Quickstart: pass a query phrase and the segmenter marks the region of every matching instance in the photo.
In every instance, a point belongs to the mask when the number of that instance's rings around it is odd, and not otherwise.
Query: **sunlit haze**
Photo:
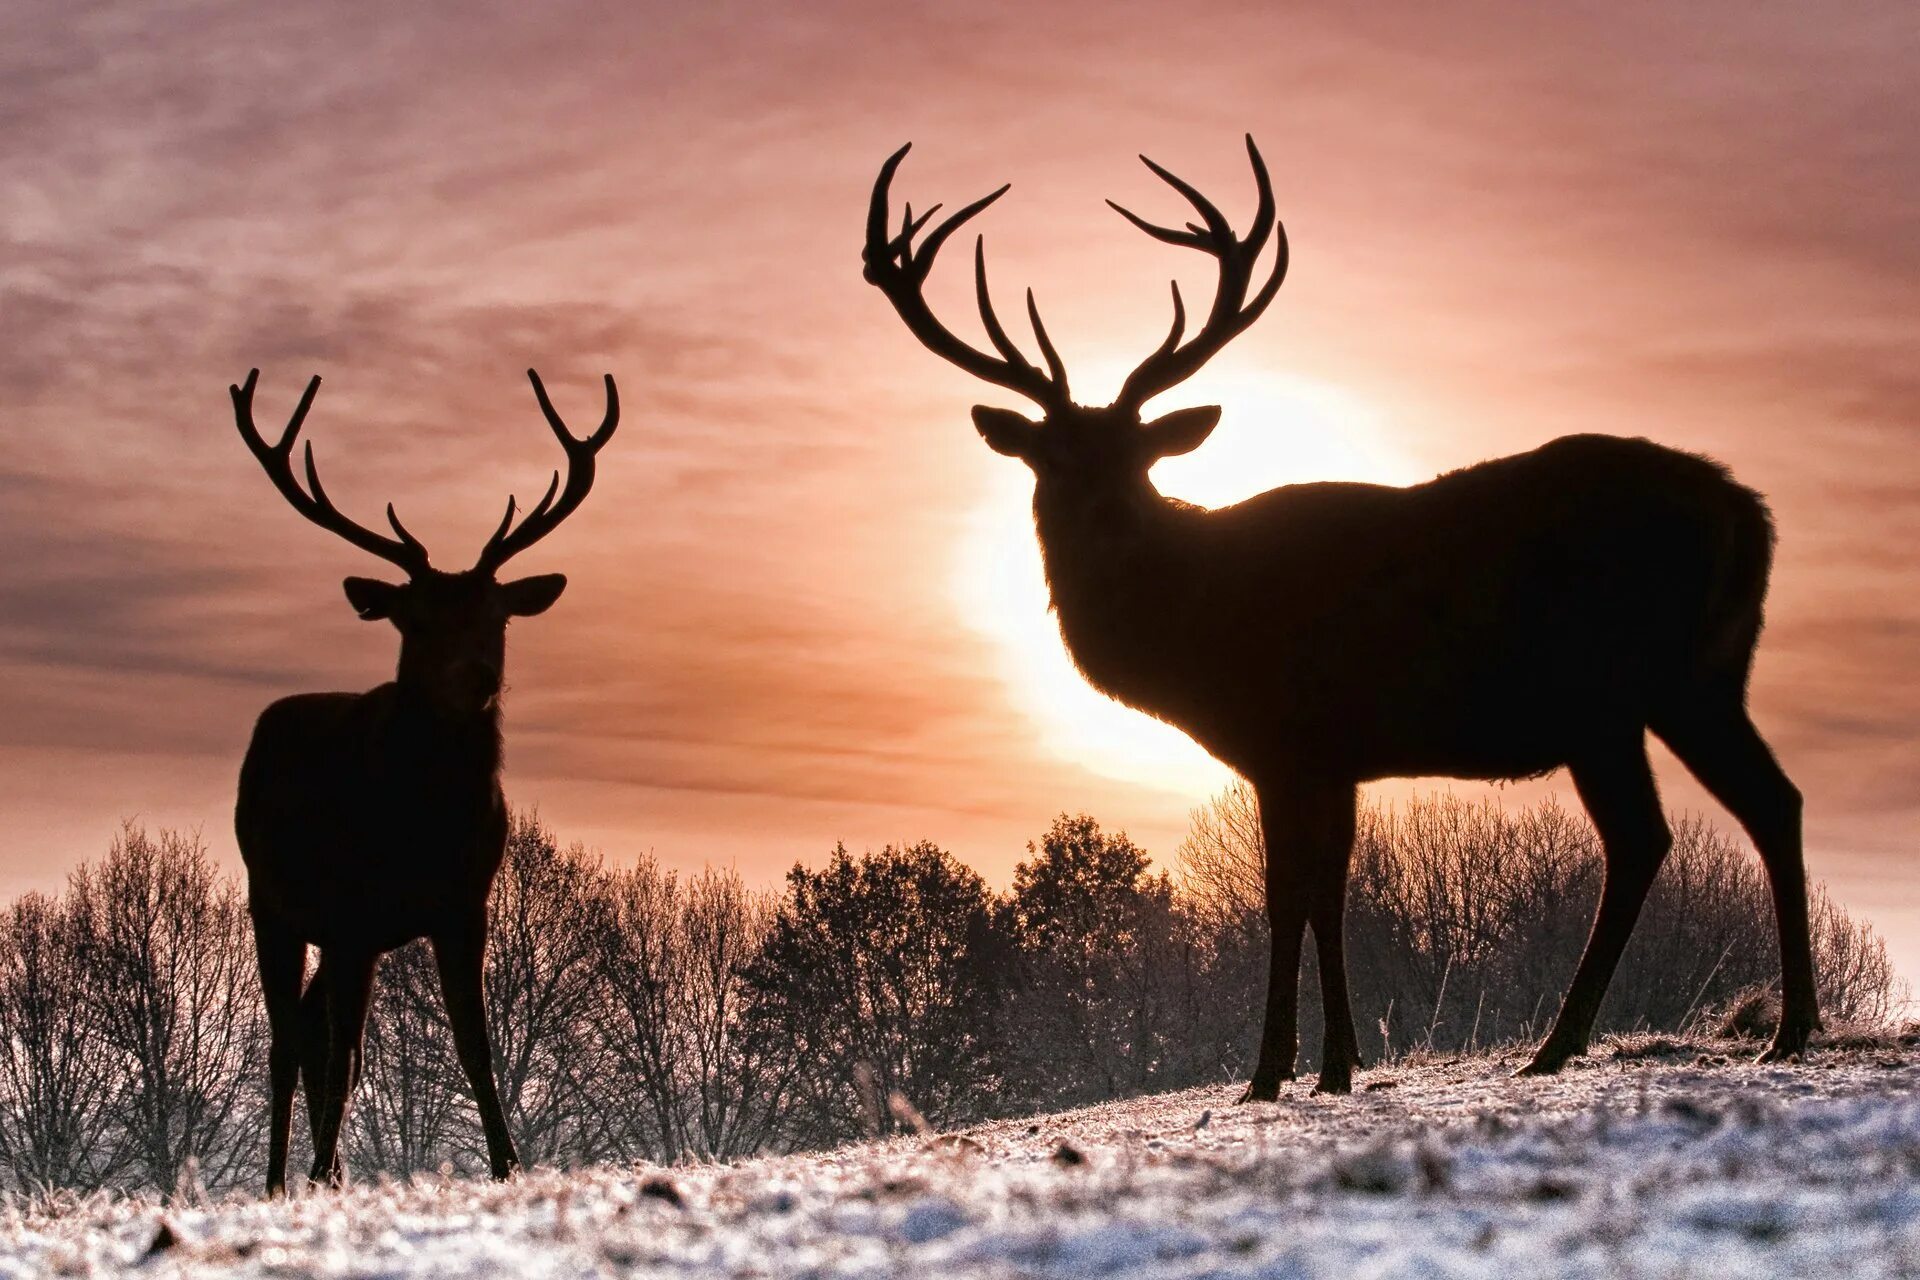
[[[996,643],[998,670],[1012,705],[1030,718],[1038,745],[1058,758],[1121,781],[1183,797],[1206,796],[1231,783],[1231,774],[1178,730],[1117,704],[1094,690],[1075,672],[1049,609],[1046,583],[1031,518],[1031,479],[1024,467],[1008,463],[987,485],[962,538],[955,594],[960,618]],[[1235,374],[1198,376],[1189,384],[1192,394],[1222,406],[1224,423],[1196,453],[1163,460],[1151,475],[1162,493],[1206,506],[1223,506],[1283,484],[1332,479],[1402,485],[1422,477],[1419,465],[1390,451],[1375,414],[1350,393],[1295,376],[1244,371]],[[1097,383],[1118,385],[1124,366]]]

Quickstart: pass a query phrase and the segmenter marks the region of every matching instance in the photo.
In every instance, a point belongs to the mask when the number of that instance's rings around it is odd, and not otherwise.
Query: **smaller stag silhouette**
[[[501,784],[500,700],[507,621],[547,611],[567,585],[564,575],[545,574],[502,583],[494,575],[509,559],[547,535],[578,507],[593,484],[596,456],[614,433],[620,413],[614,379],[607,375],[605,420],[588,439],[575,439],[555,410],[536,372],[528,371],[539,406],[566,453],[567,470],[516,526],[514,500],[472,569],[451,573],[431,567],[426,549],[386,507],[393,539],[361,526],[335,508],[321,485],[310,442],[304,448],[305,489],[293,474],[293,447],[321,382],[313,376],[278,443],[265,441],[253,423],[256,370],[231,391],[239,432],[280,493],[303,517],[405,571],[405,584],[349,576],[344,593],[362,620],[391,620],[402,638],[396,679],[365,693],[312,693],[277,700],[259,718],[241,770],[236,815],[270,1031],[269,1195],[284,1192],[295,1079],[304,1077],[314,1150],[311,1179],[339,1186],[345,1174],[338,1150],[348,1102],[358,1080],[365,1027],[378,960],[385,952],[424,936],[433,946],[455,1050],[478,1104],[494,1178],[504,1178],[519,1166],[494,1083],[482,984],[489,890],[504,854],[508,819]],[[307,946],[318,948],[319,964],[303,992]]]
[[[1767,1059],[1798,1053],[1818,1026],[1801,843],[1801,798],[1752,724],[1744,704],[1772,558],[1772,523],[1764,503],[1713,462],[1638,439],[1576,435],[1403,489],[1354,483],[1292,484],[1214,511],[1162,497],[1148,478],[1157,460],[1197,449],[1218,422],[1219,407],[1186,408],[1143,422],[1142,406],[1187,378],[1268,308],[1290,258],[1263,160],[1247,138],[1259,201],[1244,239],[1196,188],[1145,160],[1198,214],[1182,228],[1161,227],[1112,206],[1148,236],[1211,257],[1218,276],[1214,301],[1199,331],[1184,343],[1186,312],[1175,284],[1172,328],[1106,407],[1079,406],[1029,290],[1025,301],[1044,371],[1011,340],[989,301],[982,239],[975,240],[974,289],[991,354],[957,336],[930,311],[922,292],[941,244],[1007,190],[1005,186],[949,216],[915,243],[935,209],[890,227],[889,186],[908,148],[885,161],[872,193],[864,252],[865,278],[881,290],[918,341],[972,375],[1034,401],[1041,421],[999,407],[975,407],[973,423],[991,449],[1024,461],[1035,474],[1034,515],[1052,600],[1066,646],[1081,671],[1103,692],[1181,728],[1254,785],[1264,828],[1271,952],[1265,1026],[1248,1099],[1270,1100],[1295,1072],[1297,971],[1307,925],[1317,946],[1326,1029],[1318,1090],[1344,1093],[1360,1060],[1345,978],[1342,925],[1358,784],[1389,776],[1526,777],[1566,766],[1604,842],[1607,876],[1589,941],[1551,1031],[1526,1070],[1551,1073],[1585,1048],[1607,986],[1671,839],[1646,753],[1645,733],[1655,732],[1750,832],[1770,877],[1783,962],[1783,1015]],[[1254,269],[1271,242],[1273,263],[1256,289]]]

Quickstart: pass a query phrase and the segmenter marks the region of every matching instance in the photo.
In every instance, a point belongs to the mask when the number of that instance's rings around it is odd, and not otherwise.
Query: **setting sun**
[[[955,578],[955,601],[963,621],[995,642],[999,673],[1011,702],[1030,720],[1045,751],[1110,777],[1198,799],[1217,790],[1229,779],[1228,771],[1179,730],[1116,702],[1092,688],[1077,671],[1063,646],[1048,596],[1031,514],[1031,476],[1023,466],[1003,465],[968,517]],[[1224,409],[1220,426],[1193,454],[1164,460],[1152,472],[1155,485],[1167,495],[1211,507],[1231,504],[1280,485],[1333,479],[1402,485],[1425,477],[1395,450],[1376,413],[1346,390],[1299,376],[1277,373],[1210,371],[1191,382],[1195,403],[1218,402]],[[1099,383],[1120,381],[1095,365]]]

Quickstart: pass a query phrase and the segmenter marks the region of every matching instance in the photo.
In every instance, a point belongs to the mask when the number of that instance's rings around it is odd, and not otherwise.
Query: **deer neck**
[[[405,680],[388,685],[390,713],[383,725],[395,748],[435,771],[450,768],[457,772],[496,774],[502,765],[503,745],[500,704],[497,698],[477,710],[452,710],[415,685]]]
[[[1141,594],[1162,595],[1175,571],[1173,560],[1181,521],[1190,508],[1162,496],[1144,475],[1118,484],[1063,489],[1037,485],[1033,510],[1053,604],[1068,632],[1083,620],[1097,625],[1108,609],[1129,610]]]

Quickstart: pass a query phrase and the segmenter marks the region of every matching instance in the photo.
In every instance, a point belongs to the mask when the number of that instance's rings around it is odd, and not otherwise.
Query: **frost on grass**
[[[106,1198],[10,1209],[0,1228],[0,1276],[580,1277],[633,1275],[876,1276],[1633,1276],[1902,1275],[1920,1270],[1920,1061],[1913,1049],[1881,1043],[1818,1051],[1806,1065],[1762,1068],[1663,1046],[1601,1048],[1556,1080],[1510,1080],[1513,1061],[1483,1057],[1368,1072],[1362,1083],[1392,1084],[1343,1099],[1311,1098],[1302,1082],[1277,1105],[1232,1106],[1233,1088],[1204,1089],[970,1129],[963,1138],[906,1139],[732,1166],[539,1171],[509,1186],[432,1178],[268,1204],[239,1198],[199,1207]]]

